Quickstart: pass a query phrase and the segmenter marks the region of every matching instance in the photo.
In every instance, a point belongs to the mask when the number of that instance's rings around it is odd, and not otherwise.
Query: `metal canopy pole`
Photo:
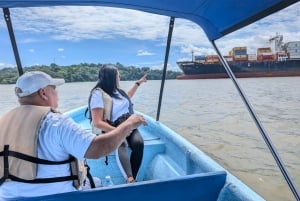
[[[20,75],[24,74],[23,73],[23,69],[21,64],[21,60],[20,59],[16,42],[12,25],[10,15],[9,9],[7,8],[3,8],[4,17],[6,22],[9,33],[10,38],[13,50],[15,57],[16,62],[19,74]]]
[[[174,24],[175,18],[173,17],[170,18],[169,29],[167,43],[165,55],[164,65],[162,78],[160,91],[158,107],[157,112],[156,121],[160,121],[159,120],[161,105],[162,97],[163,93],[164,85],[166,77],[166,72],[168,61],[170,47],[171,43],[172,35]]]
[[[300,197],[295,186],[288,173],[279,156],[267,133],[266,132],[257,116],[252,107],[250,103],[247,99],[244,93],[238,83],[226,60],[223,57],[220,52],[215,43],[215,41],[211,41],[211,42],[217,53],[227,73],[233,82],[240,95],[253,119],[255,121],[256,125],[260,132],[267,145],[273,156],[285,179],[289,186],[297,201],[300,201]]]

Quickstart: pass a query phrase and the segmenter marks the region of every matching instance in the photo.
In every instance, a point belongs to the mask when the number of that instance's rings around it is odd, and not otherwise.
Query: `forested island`
[[[59,78],[64,78],[66,82],[85,82],[96,81],[98,78],[98,73],[99,69],[103,64],[86,63],[82,63],[77,65],[64,66],[60,66],[54,63],[50,64],[50,66],[42,65],[28,67],[24,67],[24,72],[29,71],[39,70],[47,73],[54,77]],[[136,80],[143,76],[146,72],[148,74],[147,79],[150,80],[159,80],[162,78],[163,70],[151,69],[147,67],[138,68],[133,66],[124,66],[119,63],[114,64],[117,66],[121,75],[121,80],[124,81],[132,80]],[[15,84],[18,77],[18,72],[17,68],[4,68],[0,70],[0,84]],[[166,79],[176,79],[176,76],[183,74],[181,72],[171,71],[167,71],[166,75]]]

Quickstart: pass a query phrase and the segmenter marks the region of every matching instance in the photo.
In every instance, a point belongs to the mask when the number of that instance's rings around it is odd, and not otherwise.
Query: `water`
[[[265,198],[272,201],[295,200],[269,151],[248,112],[232,83],[229,79],[209,79],[207,80],[166,80],[165,85],[160,120],[174,130],[189,140]],[[264,127],[293,180],[300,192],[300,159],[299,155],[300,149],[300,77],[291,77],[287,78],[255,78],[238,80]],[[59,110],[64,111],[86,104],[89,92],[95,83],[68,83],[57,88],[60,97],[59,104]],[[160,86],[160,81],[149,81],[140,86],[133,99],[135,109],[156,118],[157,109]],[[0,85],[0,114],[14,107],[17,103],[16,99],[13,93],[13,85]],[[123,89],[128,89],[134,82],[121,82]]]

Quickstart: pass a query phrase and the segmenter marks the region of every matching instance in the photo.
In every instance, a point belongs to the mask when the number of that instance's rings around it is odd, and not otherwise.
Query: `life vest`
[[[101,92],[104,105],[103,114],[103,121],[107,122],[112,125],[113,125],[113,122],[111,122],[111,117],[112,113],[113,105],[112,97],[99,87],[96,88],[92,90],[98,90]],[[91,121],[92,128],[92,132],[95,134],[99,134],[104,133],[100,128],[94,126],[92,119],[91,114],[90,104],[89,104],[87,109],[86,112],[86,114],[88,109],[89,113],[89,118]],[[120,89],[118,89],[119,93],[126,98],[129,102],[129,114],[133,114],[133,105],[131,101],[126,92]],[[90,94],[90,95],[88,103],[90,103],[90,102],[92,94],[92,91]]]
[[[103,120],[107,122],[110,122],[111,118],[111,116],[113,104],[111,96],[109,95],[100,88],[96,88],[93,90],[99,90],[101,92],[104,105],[103,116]],[[92,128],[92,132],[95,134],[99,134],[103,133],[101,129],[97,127],[95,127],[93,121],[91,121]],[[91,111],[90,108],[89,111]],[[91,118],[91,113],[90,116]],[[89,101],[90,103],[90,100]]]
[[[37,158],[37,152],[38,132],[42,122],[45,117],[50,111],[56,112],[49,107],[28,105],[24,105],[16,108],[5,114],[0,117],[0,123],[1,127],[0,132],[0,147],[4,150],[0,152],[0,186],[3,182],[14,181],[29,183],[48,183],[72,180],[75,187],[78,188],[82,185],[87,175],[86,168],[83,162],[78,161],[74,157],[70,156],[70,158],[64,161],[51,161]],[[52,178],[36,178],[37,174],[37,164],[54,165],[67,164],[68,162],[71,166],[71,171],[70,175]]]

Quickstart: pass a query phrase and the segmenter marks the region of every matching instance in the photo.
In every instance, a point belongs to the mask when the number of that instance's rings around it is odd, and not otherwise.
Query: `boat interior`
[[[94,189],[77,192],[66,193],[32,198],[26,198],[21,200],[49,200],[53,199],[58,200],[67,200],[65,199],[79,200],[93,198],[101,191],[101,196],[112,196],[117,194],[125,200],[139,199],[146,196],[145,200],[151,200],[159,198],[157,193],[163,198],[172,198],[172,200],[183,200],[187,198],[190,200],[228,200],[229,197],[233,199],[239,197],[246,200],[249,195],[261,201],[261,198],[253,191],[252,191],[240,181],[232,175],[227,173],[224,169],[204,153],[192,145],[187,141],[159,122],[150,117],[145,115],[147,121],[149,125],[140,127],[139,130],[143,137],[145,142],[143,162],[135,183],[127,184],[117,164],[114,152],[108,155],[108,164],[105,163],[106,157],[95,159],[88,159],[87,161],[92,175],[104,181],[105,175],[110,175],[114,184],[113,186]],[[84,116],[84,112],[87,106],[81,107],[64,113],[73,119],[85,129],[91,131],[91,125],[88,119]],[[163,191],[157,192],[157,189],[161,189]],[[127,196],[129,192],[130,196]]]

